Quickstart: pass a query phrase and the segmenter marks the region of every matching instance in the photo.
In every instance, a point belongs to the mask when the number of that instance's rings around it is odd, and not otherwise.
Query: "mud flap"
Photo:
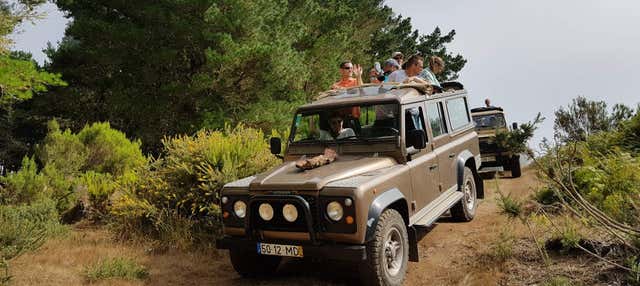
[[[411,226],[407,228],[407,229],[409,245],[409,256],[408,260],[414,262],[419,262],[418,241],[417,234],[417,230],[412,226]]]

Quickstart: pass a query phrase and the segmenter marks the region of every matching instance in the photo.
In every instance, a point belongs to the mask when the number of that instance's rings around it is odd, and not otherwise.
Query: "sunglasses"
[[[354,67],[350,66],[344,66],[346,67],[341,67],[343,68],[341,69],[350,70]]]

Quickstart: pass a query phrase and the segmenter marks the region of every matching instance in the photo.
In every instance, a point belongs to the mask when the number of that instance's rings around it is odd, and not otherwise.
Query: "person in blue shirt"
[[[422,70],[419,77],[428,81],[432,85],[441,88],[440,84],[435,75],[442,73],[444,70],[445,65],[443,59],[437,56],[431,56],[429,59],[428,67]]]

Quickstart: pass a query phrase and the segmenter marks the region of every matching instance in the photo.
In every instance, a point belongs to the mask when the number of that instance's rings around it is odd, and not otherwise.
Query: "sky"
[[[485,98],[490,98],[493,105],[504,107],[508,121],[521,123],[532,120],[539,111],[547,118],[531,144],[535,149],[542,137],[552,138],[553,134],[553,111],[570,103],[572,99],[580,95],[592,100],[605,100],[611,106],[616,103],[623,103],[634,107],[640,100],[640,1],[624,0],[608,1],[590,0],[536,1],[514,0],[467,0],[445,1],[407,0],[387,0],[386,4],[403,17],[411,17],[413,26],[423,34],[429,34],[437,25],[445,32],[455,28],[456,38],[448,47],[451,51],[462,54],[468,61],[459,78],[468,91],[472,107],[481,106]],[[24,25],[21,33],[14,36],[16,42],[15,49],[31,51],[36,60],[42,63],[46,57],[41,51],[48,41],[55,45],[62,37],[68,20],[50,3],[43,7],[49,16],[33,25]]]

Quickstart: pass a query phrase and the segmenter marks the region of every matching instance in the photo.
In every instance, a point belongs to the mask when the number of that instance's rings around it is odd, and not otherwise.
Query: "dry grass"
[[[228,263],[228,257],[213,250],[200,252],[184,252],[173,250],[157,251],[148,244],[140,243],[120,243],[115,241],[109,232],[103,229],[76,226],[67,237],[48,241],[36,252],[28,253],[12,262],[12,272],[14,276],[13,285],[62,285],[66,286],[87,284],[86,275],[86,269],[108,257],[129,257],[148,269],[150,275],[145,280],[133,281],[118,279],[110,279],[96,282],[92,285],[196,285],[213,284],[221,274],[226,273],[224,276],[237,278],[231,267]]]

